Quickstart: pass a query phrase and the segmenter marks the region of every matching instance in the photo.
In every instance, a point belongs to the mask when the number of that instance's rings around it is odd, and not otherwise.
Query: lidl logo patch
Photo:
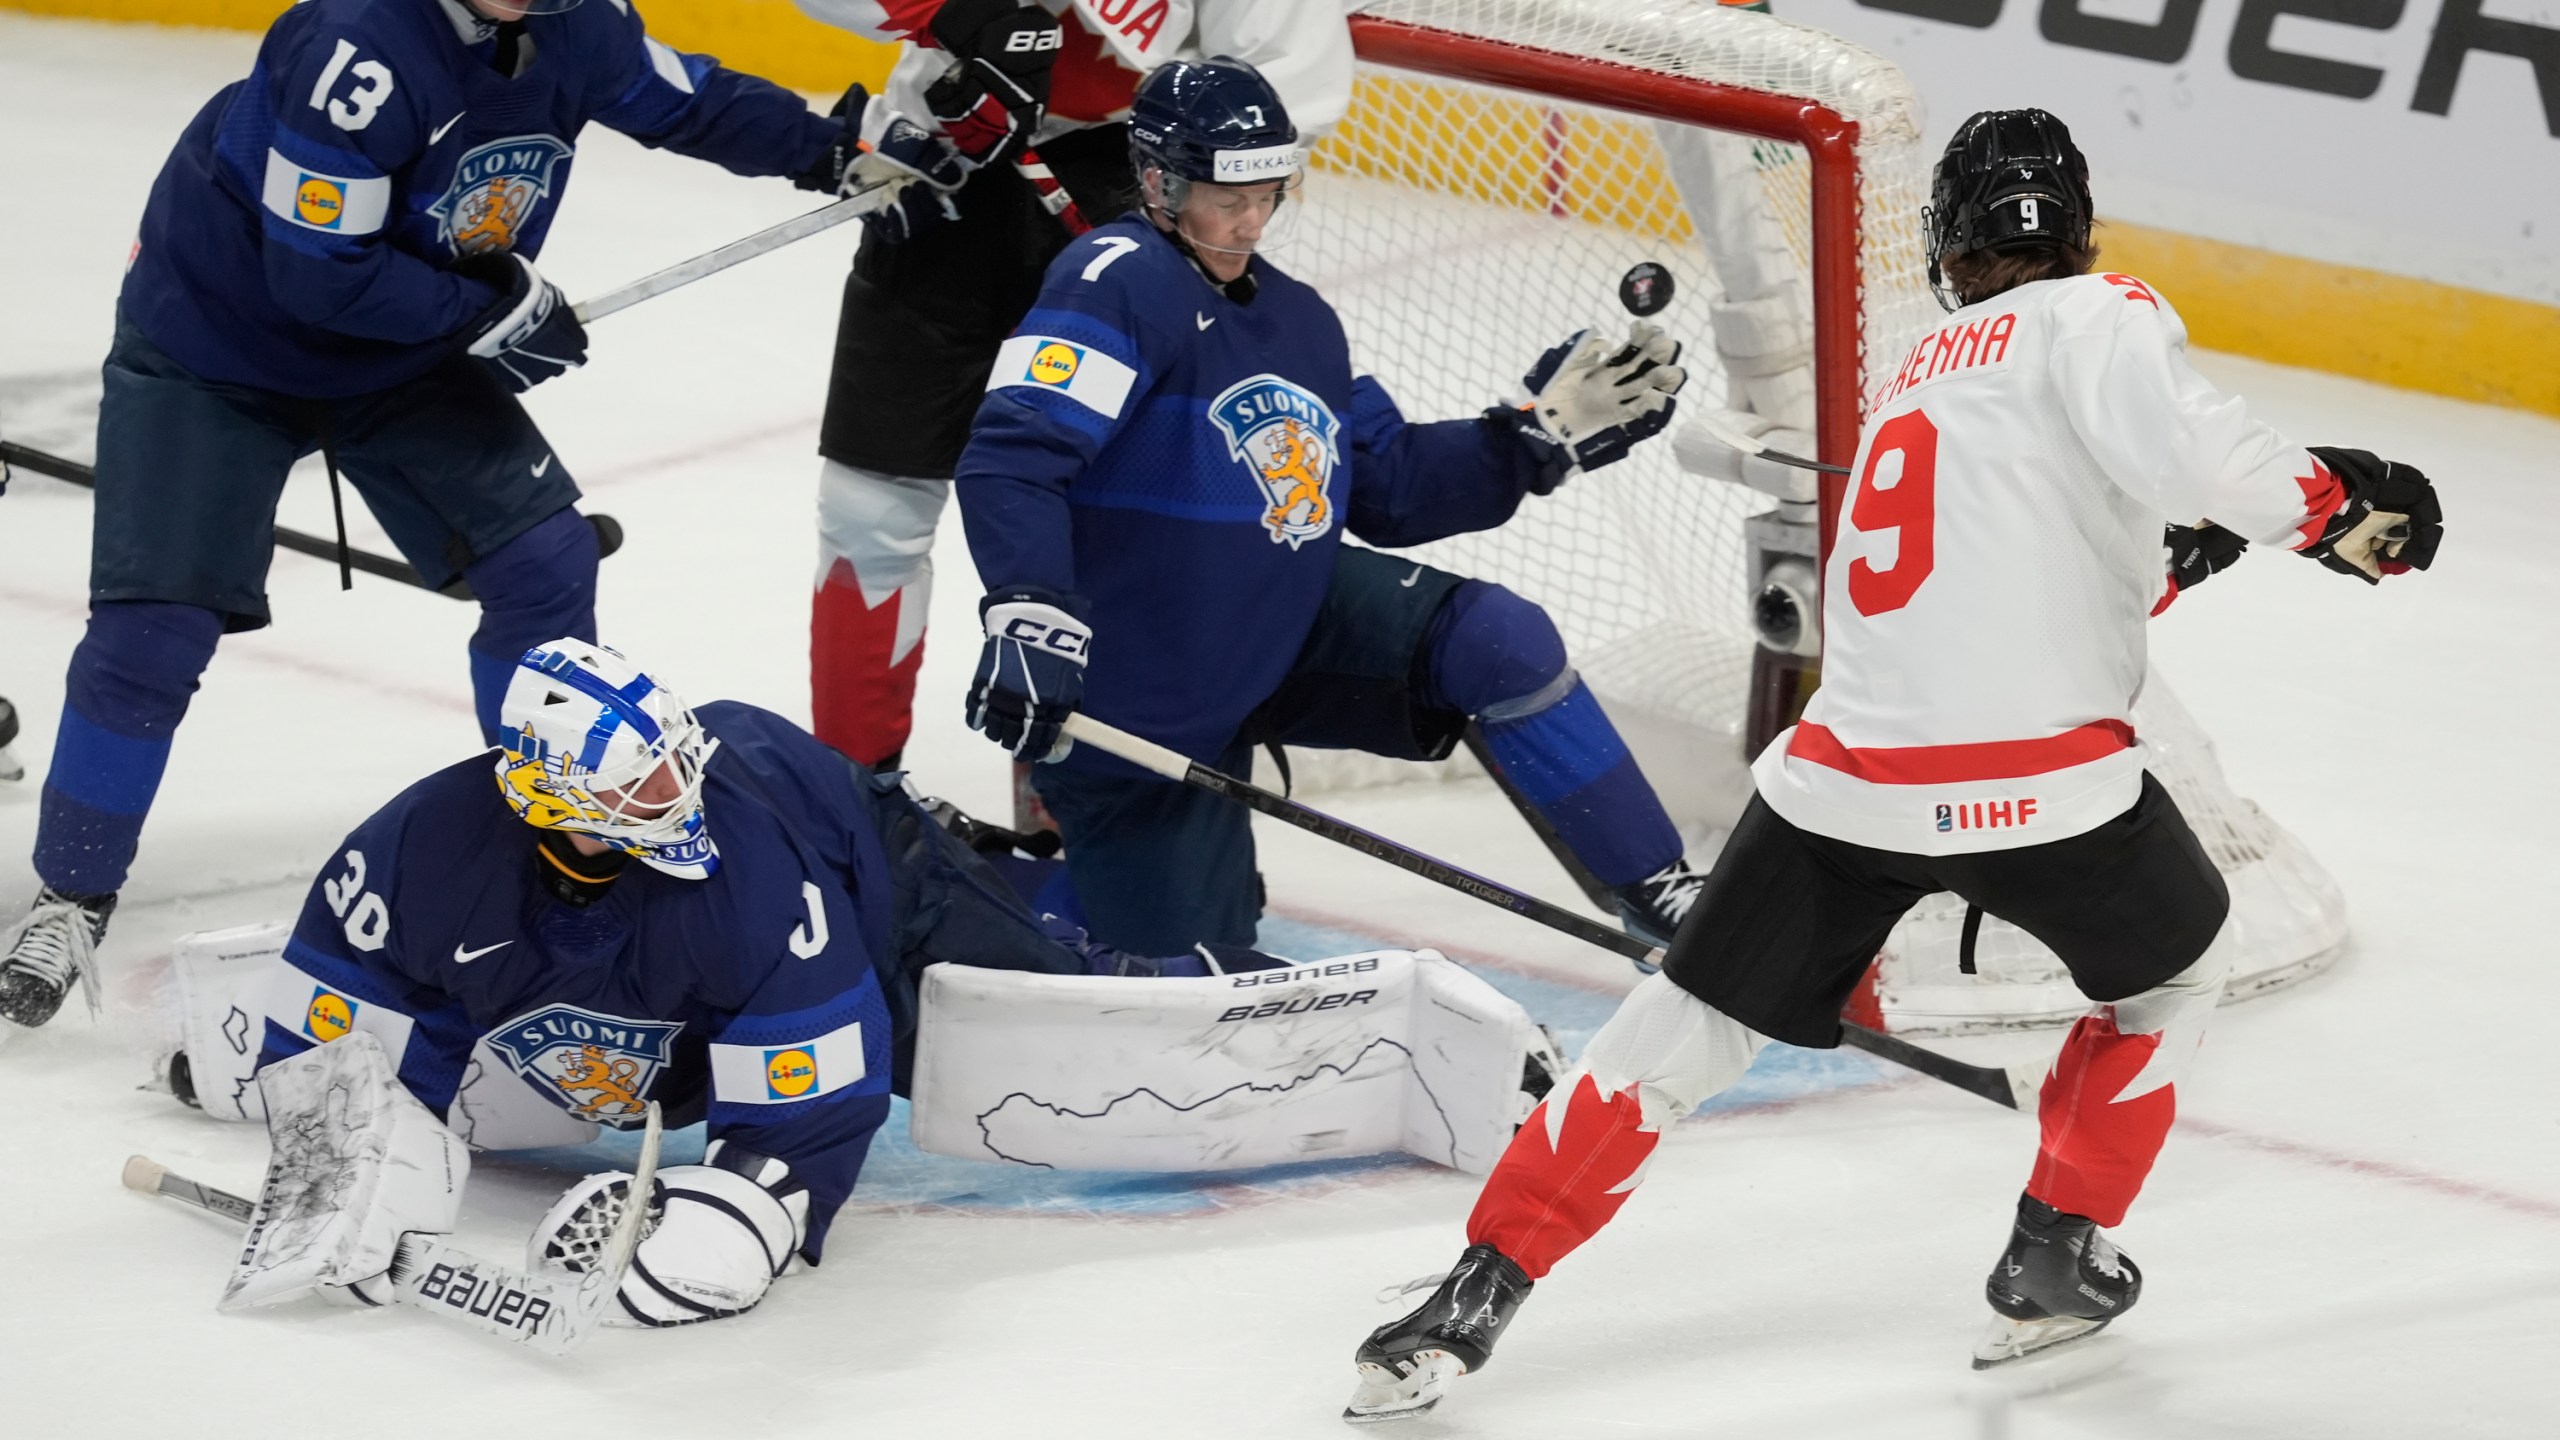
[[[774,1099],[793,1099],[808,1093],[817,1084],[818,1068],[815,1056],[800,1047],[766,1051],[765,1076],[768,1094]]]
[[[345,209],[345,192],[340,184],[326,178],[304,174],[296,189],[295,201],[297,212],[304,222],[315,227],[327,229],[340,229]]]
[[[1082,362],[1083,352],[1076,347],[1060,342],[1052,341],[1042,345],[1035,353],[1027,370],[1027,378],[1036,383],[1055,386],[1064,385],[1073,379]]]
[[[306,1009],[302,1028],[306,1036],[318,1043],[328,1043],[344,1036],[352,1029],[359,1003],[325,988],[316,988]]]

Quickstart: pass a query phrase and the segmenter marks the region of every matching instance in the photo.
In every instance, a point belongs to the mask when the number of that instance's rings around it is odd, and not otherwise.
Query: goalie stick
[[[349,547],[342,551],[337,542],[279,525],[273,529],[275,547],[320,559],[343,562],[349,568],[422,589],[430,589],[415,568],[404,561]],[[95,489],[95,472],[93,466],[0,439],[0,461],[89,489]],[[615,554],[624,542],[624,529],[612,515],[592,514],[585,517],[596,532],[600,560]],[[477,599],[466,580],[459,576],[434,592],[460,601]]]
[[[1079,713],[1066,718],[1063,732],[1077,740],[1162,776],[1214,793],[1430,880],[1622,956],[1659,968],[1665,955],[1661,949],[1558,906],[1474,874],[1189,759],[1181,754]],[[1975,1065],[1844,1020],[1843,1040],[1846,1044],[2011,1109],[2033,1111],[2045,1067],[2039,1063],[2000,1068]]]
[[[493,1264],[448,1244],[443,1237],[419,1233],[403,1236],[388,1272],[397,1300],[473,1330],[550,1355],[564,1355],[585,1341],[615,1303],[645,1225],[662,1143],[664,1121],[654,1100],[647,1105],[641,1152],[601,1265],[581,1273],[522,1271]],[[176,1174],[137,1154],[125,1162],[121,1181],[129,1189],[168,1197],[246,1225],[252,1223],[257,1206],[252,1201]]]

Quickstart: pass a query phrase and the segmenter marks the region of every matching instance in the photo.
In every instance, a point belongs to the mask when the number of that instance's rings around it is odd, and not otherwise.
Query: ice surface
[[[2023,1373],[1998,1390],[1966,1370],[1980,1288],[2033,1144],[2017,1117],[1853,1057],[1778,1051],[1726,1105],[1672,1132],[1645,1188],[1609,1232],[1542,1285],[1498,1363],[1408,1433],[1421,1436],[2536,1436],[2552,1433],[2545,1373],[2560,1341],[2560,1103],[2544,1025],[2555,993],[2546,887],[2560,863],[2560,782],[2538,749],[2560,704],[2560,499],[2551,488],[2560,424],[2213,356],[2205,360],[2288,432],[2418,461],[2445,483],[2452,530],[2439,572],[2372,591],[2282,556],[2253,557],[2154,626],[2156,643],[2234,778],[2334,868],[2354,907],[2351,951],[2330,975],[2222,1014],[2179,1132],[2122,1238],[2151,1277],[2145,1305],[2058,1382]],[[1475,1183],[1412,1161],[1311,1165],[1186,1183],[1165,1177],[1036,1175],[917,1154],[893,1123],[818,1272],[790,1278],[749,1318],[661,1334],[609,1333],[564,1364],[510,1352],[403,1312],[214,1315],[236,1232],[114,1184],[128,1152],[237,1191],[255,1188],[264,1136],[211,1122],[142,1087],[167,1024],[148,1005],[175,934],[288,914],[338,836],[401,785],[473,748],[461,653],[472,608],[282,554],[270,580],[278,624],[225,642],[182,735],[105,957],[113,1008],[0,1042],[0,1435],[414,1436],[499,1427],[511,1433],[1118,1437],[1335,1436],[1359,1335],[1395,1314],[1378,1290],[1449,1262]],[[590,501],[630,530],[602,588],[607,633],[697,698],[737,696],[803,716],[814,440],[839,274],[854,238],[842,230],[598,324],[593,365],[530,399]],[[246,70],[252,37],[0,19],[0,319],[0,429],[86,455],[80,422],[135,218],[167,145],[202,98]],[[1291,830],[1263,831],[1280,947],[1304,954],[1409,938],[1479,961],[1577,1047],[1632,978],[1619,962]],[[808,207],[782,184],[742,180],[592,131],[545,265],[573,296],[593,293]],[[82,618],[89,498],[25,474],[0,503],[0,687],[26,719],[20,752],[40,775]],[[912,763],[929,787],[1003,815],[1002,757],[956,722],[969,665],[973,574],[951,527]],[[1348,817],[1570,904],[1572,888],[1530,837],[1467,785],[1357,794]],[[609,1149],[481,1161],[462,1244],[504,1256],[576,1169],[607,1163]],[[35,782],[0,787],[0,857],[24,855],[37,818]],[[307,473],[288,488],[283,523],[326,531],[326,486]],[[34,884],[14,857],[0,867],[0,919]]]

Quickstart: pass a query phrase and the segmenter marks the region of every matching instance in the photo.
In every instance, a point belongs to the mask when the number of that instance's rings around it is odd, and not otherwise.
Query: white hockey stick
[[[878,194],[893,183],[881,180],[864,185],[839,200],[661,270],[622,287],[597,295],[574,306],[573,313],[583,325],[857,218],[879,207]]]
[[[616,1300],[645,1224],[662,1142],[663,1122],[656,1102],[647,1107],[641,1153],[601,1266],[582,1273],[553,1271],[527,1272],[487,1262],[450,1245],[441,1237],[418,1233],[402,1238],[389,1273],[398,1300],[485,1334],[552,1355],[567,1354],[592,1334]],[[256,1208],[250,1200],[175,1174],[138,1154],[126,1161],[121,1179],[128,1189],[167,1196],[246,1225]]]
[[[1691,419],[1691,424],[1706,431],[1718,441],[1735,450],[1783,465],[1822,473],[1846,476],[1851,473],[1849,467],[1837,465],[1775,449],[1719,421],[1713,414],[1702,411]]]

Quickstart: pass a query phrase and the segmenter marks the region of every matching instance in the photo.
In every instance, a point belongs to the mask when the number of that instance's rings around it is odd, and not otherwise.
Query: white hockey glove
[[[1659,432],[1668,424],[1686,373],[1676,362],[1682,348],[1652,324],[1637,321],[1622,342],[1613,342],[1585,329],[1545,353],[1524,379],[1519,436],[1557,473],[1595,470],[1623,457],[1634,444]]]
[[[234,1312],[314,1294],[343,1305],[382,1305],[392,1300],[388,1272],[402,1236],[410,1232],[449,1233],[454,1227],[469,1166],[467,1147],[399,1083],[376,1037],[361,1029],[305,1053],[277,1061],[258,1074],[272,1145],[271,1159],[247,1241],[217,1308]]]
[[[1676,462],[1684,469],[1698,475],[1742,485],[1783,502],[1809,503],[1819,498],[1817,474],[1735,448],[1726,435],[1737,434],[1780,452],[1809,456],[1817,453],[1817,437],[1746,410],[1714,409],[1693,417],[1675,432],[1671,441]]]
[[[784,1162],[721,1141],[711,1142],[703,1164],[663,1168],[657,1176],[649,1219],[621,1288],[618,1311],[607,1311],[606,1324],[636,1328],[666,1327],[732,1316],[752,1309],[791,1263],[805,1237],[809,1199]],[[562,1196],[536,1226],[528,1246],[528,1267],[583,1273],[603,1255],[631,1177],[624,1171],[589,1176]]]

